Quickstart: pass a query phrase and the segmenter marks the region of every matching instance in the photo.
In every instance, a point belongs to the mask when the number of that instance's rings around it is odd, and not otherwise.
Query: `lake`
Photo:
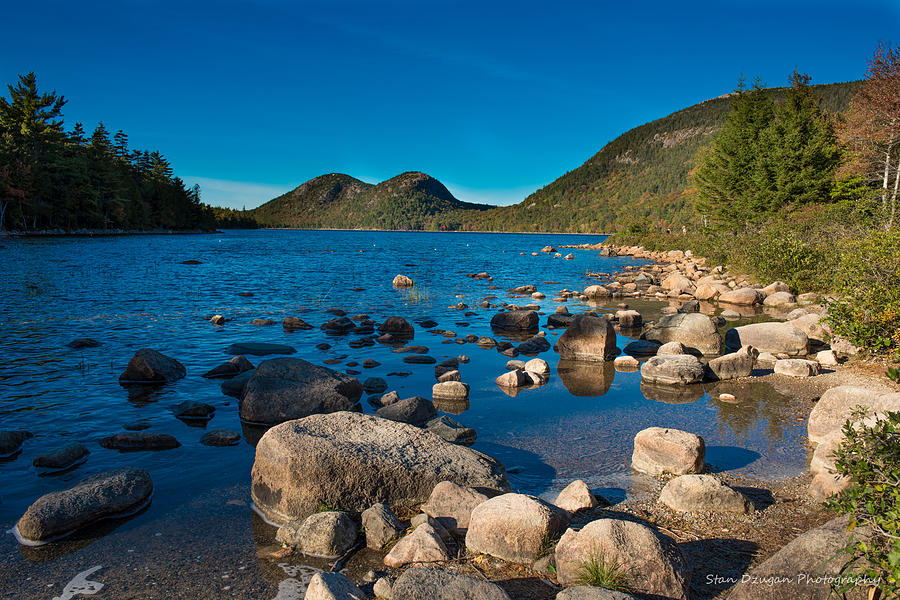
[[[294,346],[297,356],[318,363],[337,358],[331,368],[358,370],[357,378],[382,377],[402,396],[431,396],[435,367],[406,363],[386,345],[351,348],[347,342],[360,336],[329,336],[317,326],[334,316],[324,311],[338,307],[352,316],[363,312],[379,323],[391,315],[432,319],[461,338],[469,334],[507,339],[488,326],[495,311],[476,307],[488,295],[494,303],[537,304],[549,315],[560,305],[551,299],[563,288],[579,290],[598,281],[587,272],[608,272],[645,263],[629,257],[603,258],[594,250],[571,249],[573,260],[531,254],[544,246],[601,242],[604,236],[276,230],[230,231],[206,235],[154,235],[121,237],[0,239],[3,274],[0,307],[0,429],[26,429],[34,434],[19,455],[0,462],[0,526],[7,531],[36,498],[98,472],[129,464],[149,470],[155,484],[152,505],[132,518],[108,522],[63,542],[37,548],[19,547],[12,535],[0,535],[0,598],[55,598],[76,574],[101,565],[88,579],[104,582],[103,598],[294,598],[298,582],[315,567],[294,556],[282,561],[257,557],[275,532],[252,513],[249,498],[254,432],[239,423],[236,399],[221,394],[220,381],[201,378],[201,374],[229,358],[224,349],[234,342],[272,342]],[[437,361],[464,354],[472,360],[460,366],[463,381],[471,385],[469,408],[453,408],[453,417],[478,432],[474,448],[498,458],[507,467],[514,490],[550,498],[576,477],[613,502],[640,491],[647,481],[629,470],[633,434],[651,425],[686,429],[704,437],[711,469],[770,479],[799,475],[806,467],[805,422],[796,418],[789,399],[761,383],[748,388],[748,399],[740,404],[722,403],[700,384],[675,394],[640,387],[640,373],[616,373],[610,365],[561,365],[552,349],[539,355],[551,364],[548,384],[510,396],[493,383],[509,359],[493,349],[460,343],[417,326],[413,344],[426,346]],[[147,390],[121,387],[117,379],[136,350],[147,347],[174,357],[187,367],[187,377],[173,384]],[[102,448],[98,441],[135,421],[176,437],[183,445],[168,451],[122,453]],[[63,474],[47,475],[32,467],[33,458],[75,440],[91,450],[85,463]],[[187,399],[215,405],[215,415],[204,429],[175,419],[171,408]],[[573,313],[595,308],[611,311],[623,300],[653,320],[664,302],[618,298],[598,307],[571,300],[566,305]],[[206,429],[241,431],[247,438],[235,447],[215,448],[198,443]],[[507,288],[534,283],[547,299],[510,299]],[[316,327],[310,331],[285,332],[280,323],[285,316],[299,316]],[[102,346],[75,351],[65,344],[80,337],[96,338]],[[401,272],[416,281],[415,289],[393,289],[391,280]],[[229,319],[221,328],[208,323],[214,313]],[[494,281],[474,280],[465,274],[488,272]],[[273,326],[252,325],[254,318],[272,318]],[[381,366],[363,369],[364,359],[375,359]],[[551,342],[562,332],[545,329]],[[471,309],[447,308],[463,301]],[[619,348],[632,340],[619,335]],[[375,411],[363,398],[363,411]]]

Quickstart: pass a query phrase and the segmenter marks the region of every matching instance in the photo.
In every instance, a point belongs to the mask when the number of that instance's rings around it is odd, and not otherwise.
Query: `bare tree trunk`
[[[887,226],[888,230],[892,229],[896,213],[896,204],[898,192],[898,187],[900,187],[900,161],[899,159],[895,171],[895,179],[893,191],[891,199],[891,206],[890,215]]]
[[[885,152],[885,163],[884,168],[882,189],[883,189],[882,195],[883,207],[886,214],[888,206],[887,199],[887,192],[888,188],[889,176],[890,162],[891,156],[890,147]]]
[[[5,215],[10,201],[4,201],[0,203],[0,230],[4,229],[4,223]]]

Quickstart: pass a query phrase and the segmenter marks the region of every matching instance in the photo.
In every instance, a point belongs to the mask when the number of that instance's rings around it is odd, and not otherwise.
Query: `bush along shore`
[[[832,335],[818,294],[798,294],[780,281],[763,287],[683,251],[661,252],[603,244],[589,247],[604,256],[629,255],[654,261],[614,273],[593,273],[598,282],[581,290],[557,290],[558,311],[545,317],[547,327],[565,329],[554,347],[559,356],[597,368],[611,362],[618,371],[640,370],[642,389],[649,397],[678,398],[698,382],[712,382],[718,402],[742,402],[743,383],[758,377],[794,394],[815,450],[807,476],[773,483],[709,472],[704,439],[661,423],[638,432],[633,441],[631,469],[657,482],[651,491],[613,505],[580,480],[571,481],[553,501],[513,491],[502,463],[469,447],[477,433],[436,410],[468,401],[470,389],[459,372],[469,358],[462,356],[439,363],[408,343],[419,327],[435,327],[435,322],[411,323],[398,314],[379,323],[362,314],[349,318],[338,311],[320,327],[336,335],[365,334],[350,346],[385,344],[408,354],[410,364],[434,364],[432,397],[401,398],[376,377],[364,380],[291,356],[291,346],[243,343],[227,348],[234,358],[203,375],[224,380],[222,391],[238,397],[241,420],[268,427],[257,443],[250,488],[254,509],[275,527],[275,544],[260,554],[276,561],[294,553],[329,562],[332,568],[311,577],[305,599],[561,598],[828,598],[835,585],[845,586],[855,598],[891,586],[877,560],[889,561],[888,524],[873,511],[861,515],[858,501],[872,477],[895,476],[882,462],[869,466],[867,435],[891,440],[900,412],[900,388],[853,365],[856,347]],[[154,487],[148,472],[125,465],[37,499],[18,521],[14,533],[22,545],[44,545],[111,516],[132,514],[146,507]],[[513,359],[495,384],[511,392],[544,383],[550,368],[538,355],[551,349],[534,306],[487,302],[492,328],[521,334],[518,347],[486,337],[461,341],[496,350]],[[178,360],[150,349],[137,350],[119,379],[123,386],[175,383],[188,371]],[[101,446],[135,451],[178,447],[174,437],[147,431],[127,432],[102,439]],[[77,444],[36,460],[35,464],[63,469],[86,459],[87,449]],[[623,302],[631,297],[668,302],[657,320],[646,320]],[[179,419],[209,419],[214,407],[189,400],[174,409]],[[26,431],[0,433],[2,455],[15,457],[30,436]],[[341,569],[364,549],[381,564],[365,573]],[[217,429],[204,436],[203,444],[220,447],[237,443],[241,434]],[[535,285],[508,289],[511,298],[544,298]],[[732,327],[728,325],[761,309],[771,320]],[[286,317],[282,327],[296,332],[314,327],[298,317]],[[361,414],[358,403],[364,391],[371,394],[376,414]],[[562,304],[571,298],[583,301],[588,310],[572,315]],[[387,284],[406,289],[416,282],[400,274]],[[620,355],[616,339],[623,332],[634,339]],[[863,539],[872,552],[842,553]],[[215,314],[209,326],[221,327],[229,318]],[[98,346],[92,339],[72,342],[83,349]],[[254,365],[245,356],[272,356]],[[549,245],[541,251],[566,258]],[[488,272],[470,277],[490,281]]]

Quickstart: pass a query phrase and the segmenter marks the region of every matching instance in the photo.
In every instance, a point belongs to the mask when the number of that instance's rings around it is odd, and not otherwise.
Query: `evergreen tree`
[[[774,105],[757,79],[750,91],[746,89],[742,78],[735,92],[731,110],[722,129],[694,174],[694,180],[697,190],[697,210],[702,216],[710,218],[713,225],[739,230],[746,222],[753,221],[761,203],[758,192],[760,179],[765,179],[758,160],[761,150],[763,134],[771,123],[774,115]]]

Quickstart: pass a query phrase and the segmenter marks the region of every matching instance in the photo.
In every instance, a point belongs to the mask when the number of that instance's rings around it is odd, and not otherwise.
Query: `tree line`
[[[53,229],[72,231],[83,229],[113,229],[136,230],[169,229],[209,229],[215,226],[215,214],[211,208],[201,203],[199,186],[189,187],[173,173],[172,166],[160,151],[129,149],[128,136],[121,130],[111,133],[101,121],[89,135],[80,122],[67,131],[62,114],[67,99],[55,92],[39,92],[35,74],[28,73],[7,86],[9,97],[0,97],[0,229],[31,231]]]

